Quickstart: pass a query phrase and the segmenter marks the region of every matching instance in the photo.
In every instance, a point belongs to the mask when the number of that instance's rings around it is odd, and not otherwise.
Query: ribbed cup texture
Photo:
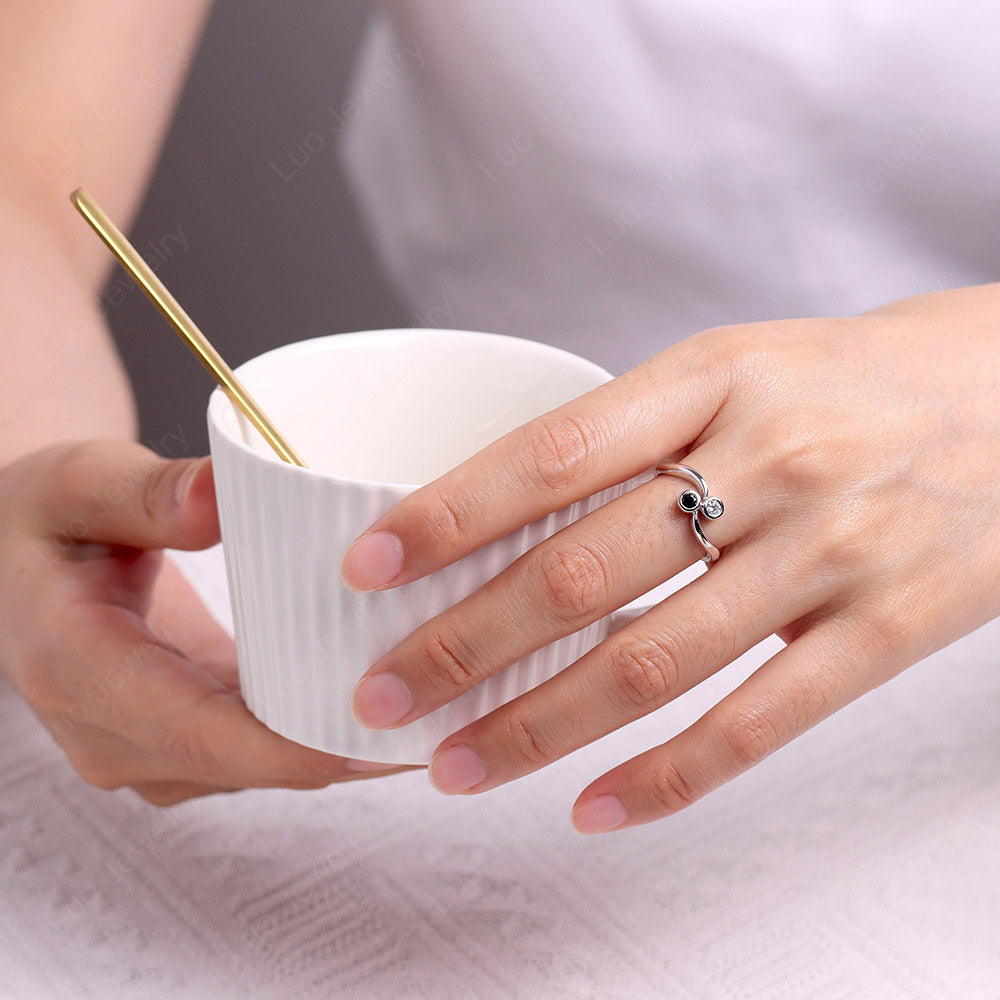
[[[531,654],[423,719],[395,731],[374,733],[358,725],[349,711],[354,684],[371,665],[425,621],[459,601],[544,538],[625,491],[627,485],[615,487],[513,533],[429,577],[386,592],[359,594],[342,585],[338,568],[348,545],[408,492],[406,488],[341,481],[315,475],[245,449],[217,429],[210,418],[209,428],[224,551],[233,611],[242,693],[250,710],[269,728],[296,742],[343,756],[396,763],[426,763],[433,749],[446,736],[544,681],[601,641],[608,630],[606,619]]]

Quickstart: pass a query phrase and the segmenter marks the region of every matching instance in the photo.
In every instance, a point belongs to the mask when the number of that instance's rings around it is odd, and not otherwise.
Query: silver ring
[[[701,525],[701,515],[713,521],[723,515],[725,509],[723,501],[710,495],[703,477],[690,467],[674,463],[662,463],[655,468],[657,475],[672,475],[684,480],[697,488],[685,490],[678,497],[678,506],[684,512],[692,515],[692,526],[695,536],[704,548],[706,553],[702,560],[709,566],[720,557],[720,550],[707,539]]]

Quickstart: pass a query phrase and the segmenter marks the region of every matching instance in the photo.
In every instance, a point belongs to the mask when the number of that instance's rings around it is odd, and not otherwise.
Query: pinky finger
[[[572,822],[579,833],[594,834],[646,824],[680,811],[761,761],[828,716],[886,679],[861,658],[848,630],[835,620],[829,619],[812,628],[766,662],[741,685],[688,728],[660,746],[643,753],[597,779],[580,794],[572,810]],[[853,672],[844,670],[845,663],[853,663]]]

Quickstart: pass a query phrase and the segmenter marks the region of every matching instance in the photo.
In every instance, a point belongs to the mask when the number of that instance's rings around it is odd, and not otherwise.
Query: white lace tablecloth
[[[0,688],[0,886],[0,996],[24,998],[377,998],[598,1000],[656,998],[803,1000],[1000,999],[1000,621],[916,666],[682,815],[636,830],[587,840],[571,830],[567,814],[577,792],[604,769],[686,725],[749,672],[774,645],[766,644],[671,707],[532,777],[478,798],[443,799],[418,772],[314,792],[260,791],[197,800],[163,812],[146,806],[128,791],[105,793],[84,786],[9,687]],[[219,551],[187,557],[183,565],[221,616],[229,614]]]

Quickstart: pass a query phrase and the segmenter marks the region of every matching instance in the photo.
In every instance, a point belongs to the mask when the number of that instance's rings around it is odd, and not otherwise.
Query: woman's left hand
[[[527,523],[669,460],[692,466],[727,505],[724,517],[704,523],[722,558],[703,574],[542,685],[447,738],[432,757],[430,780],[444,793],[482,792],[527,774],[666,704],[775,632],[788,644],[688,729],[598,778],[578,798],[572,816],[578,830],[593,833],[646,823],[677,811],[739,774],[846,704],[1000,612],[1000,284],[916,296],[856,317],[759,323],[708,330],[672,347],[632,371],[514,431],[393,508],[364,534],[343,560],[344,580],[361,590],[387,589],[426,575]],[[685,483],[660,475],[545,540],[472,595],[422,626],[369,670],[354,693],[355,716],[370,728],[391,728],[416,720],[523,656],[606,615],[678,573],[704,555],[676,501]]]

